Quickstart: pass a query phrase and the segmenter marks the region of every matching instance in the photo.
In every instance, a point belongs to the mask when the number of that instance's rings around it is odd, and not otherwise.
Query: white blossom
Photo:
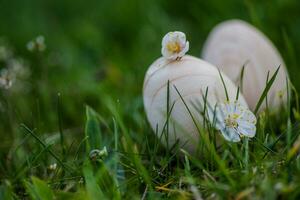
[[[48,169],[49,167],[49,170],[54,171],[57,169],[57,163],[52,163],[54,164],[49,165]]]
[[[249,137],[251,138],[255,136],[256,132],[256,118],[254,114],[247,108],[241,105],[237,102],[229,103],[231,102],[227,102],[223,104],[218,104],[214,110],[209,109],[209,117],[212,122],[214,121],[216,129],[219,130],[225,139],[232,142],[239,142],[242,137]]]
[[[174,32],[170,32],[166,34],[163,38],[162,43],[162,47],[161,52],[162,54],[166,59],[175,60],[179,59],[185,55],[185,54],[189,49],[189,43],[186,39],[186,37],[184,33],[182,32],[176,31]]]
[[[45,40],[44,36],[41,35],[32,40],[27,43],[27,45],[26,45],[28,50],[30,51],[34,51],[36,50],[41,52],[45,50],[46,48]]]
[[[8,89],[12,87],[13,83],[14,83],[16,78],[14,73],[10,73],[10,71],[5,68],[0,71],[0,88]]]

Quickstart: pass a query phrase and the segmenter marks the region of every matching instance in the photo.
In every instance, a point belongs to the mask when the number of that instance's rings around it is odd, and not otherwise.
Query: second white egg
[[[281,66],[279,72],[268,94],[268,100],[269,108],[276,109],[281,105],[286,103],[287,92],[286,79],[288,76],[284,61],[275,47],[269,39],[260,31],[253,26],[241,20],[229,20],[217,25],[210,33],[202,51],[202,55],[203,59],[211,63],[220,69],[234,82],[239,86],[242,68],[245,64],[243,83],[243,94],[251,110],[254,110],[261,95],[266,86],[266,83],[271,77],[279,66]],[[267,104],[263,103],[260,110],[265,109]]]

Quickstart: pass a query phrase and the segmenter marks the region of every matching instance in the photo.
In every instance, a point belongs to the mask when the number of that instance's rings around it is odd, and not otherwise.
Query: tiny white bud
[[[58,164],[54,163],[52,164],[48,167],[50,171],[55,171],[57,169],[57,165]]]
[[[102,150],[96,149],[91,150],[89,154],[89,158],[93,161],[95,161],[99,159],[103,159],[104,157],[108,156],[107,148],[105,146]]]

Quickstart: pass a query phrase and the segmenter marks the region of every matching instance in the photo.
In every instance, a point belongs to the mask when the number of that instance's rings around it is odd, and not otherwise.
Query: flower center
[[[232,128],[236,128],[238,127],[237,118],[240,116],[237,114],[230,114],[232,115],[228,115],[225,119],[224,122],[227,127]]]
[[[181,50],[180,44],[177,42],[171,42],[167,44],[167,49],[173,53],[179,53]]]

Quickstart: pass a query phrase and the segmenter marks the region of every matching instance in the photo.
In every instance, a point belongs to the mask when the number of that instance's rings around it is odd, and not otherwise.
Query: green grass
[[[82,2],[54,0],[45,1],[31,0],[24,0],[0,1],[0,46],[11,52],[7,58],[0,58],[0,69],[5,68],[12,59],[20,61],[26,70],[19,74],[11,89],[0,89],[0,134],[2,141],[0,145],[0,199],[202,199],[300,199],[300,158],[298,154],[300,147],[300,118],[298,92],[300,87],[298,75],[300,71],[297,56],[300,52],[300,4],[298,0],[280,1],[240,1],[230,0],[225,2],[216,0],[206,1],[187,1],[139,0],[127,1],[115,0]],[[212,27],[221,21],[232,18],[240,18],[253,24],[263,31],[275,44],[284,58],[288,69],[291,81],[288,86],[292,91],[285,109],[276,111],[268,110],[258,115],[257,130],[256,137],[236,144],[227,142],[204,120],[205,127],[198,127],[201,139],[197,155],[191,155],[176,145],[164,147],[159,140],[167,139],[168,119],[165,126],[166,131],[155,135],[146,119],[142,99],[142,85],[145,72],[150,64],[160,56],[161,37],[170,30],[180,30],[186,33],[191,45],[190,54],[196,56],[200,55],[202,45]],[[44,52],[29,52],[26,47],[26,43],[40,34],[44,35],[47,48]],[[266,84],[266,89],[258,103],[256,111],[266,100],[265,96],[277,73],[269,74]],[[174,105],[168,100],[167,117],[171,113]],[[90,160],[90,152],[94,149],[99,151]],[[243,89],[241,81],[237,96]],[[221,146],[216,146],[216,140],[221,141]],[[202,99],[206,102],[207,90]],[[106,146],[107,156],[104,152]]]

